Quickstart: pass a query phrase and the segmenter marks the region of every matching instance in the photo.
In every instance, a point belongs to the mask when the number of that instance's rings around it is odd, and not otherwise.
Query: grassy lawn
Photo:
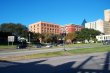
[[[17,45],[8,45],[10,46],[6,45],[0,45],[0,50],[12,49],[14,48],[15,50],[16,46]]]
[[[110,46],[104,46],[102,47],[89,48],[81,49],[72,50],[68,51],[69,53],[74,54],[84,54],[89,53],[102,52],[106,52],[110,51]]]
[[[64,46],[67,47],[74,47],[72,46],[77,47],[80,46],[78,47],[83,46],[98,46],[103,44],[101,43],[92,43],[84,44],[80,43],[82,44],[68,44]]]
[[[22,56],[19,56],[15,57],[17,56],[12,56],[5,58],[0,58],[0,60],[21,60],[28,59],[41,58],[52,57],[61,56],[65,56],[66,55],[67,56],[81,54],[87,54],[91,53],[104,52],[109,52],[110,50],[110,46],[103,46],[103,47],[89,48],[82,49],[78,49],[66,51],[62,51],[49,53],[46,53],[34,54]]]
[[[27,47],[27,49],[20,49],[20,50],[16,50],[16,45],[14,45],[12,46],[12,45],[10,45],[8,46],[8,45],[0,45],[0,51],[9,51],[9,52],[15,52],[15,51],[17,52],[17,51],[20,51],[21,50],[21,51],[25,51],[26,50],[48,49],[48,48],[45,47],[42,47],[42,48],[36,48],[36,46],[35,45],[31,45],[30,47]],[[65,47],[67,47],[67,48],[80,47],[80,46],[87,46],[90,45],[91,46],[99,45],[100,43],[93,43],[93,44],[65,44]],[[53,47],[51,47],[52,49],[55,49],[55,48],[63,48],[64,47],[64,45],[63,46],[53,46]],[[49,49],[50,49],[50,48]]]

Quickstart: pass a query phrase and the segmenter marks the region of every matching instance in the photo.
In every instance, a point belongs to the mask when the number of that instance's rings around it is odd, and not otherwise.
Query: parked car
[[[41,48],[42,47],[41,44],[36,44],[36,48]]]
[[[46,46],[47,48],[51,48],[53,46],[51,44],[47,44]]]
[[[110,40],[104,40],[103,43],[103,45],[110,45]]]

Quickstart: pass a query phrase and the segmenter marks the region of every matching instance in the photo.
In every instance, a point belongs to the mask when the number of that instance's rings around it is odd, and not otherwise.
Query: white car
[[[49,48],[53,46],[52,45],[48,45],[45,47]]]

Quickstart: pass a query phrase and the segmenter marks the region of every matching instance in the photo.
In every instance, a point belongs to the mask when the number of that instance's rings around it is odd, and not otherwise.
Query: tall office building
[[[106,9],[108,10],[104,10],[104,13],[105,21],[110,21],[110,9]]]
[[[87,23],[86,19],[84,19],[81,25],[85,27],[85,23]]]
[[[110,22],[105,21],[104,30],[105,35],[110,35]]]
[[[35,23],[29,25],[29,31],[36,33],[41,33],[42,35],[42,33],[55,34],[60,34],[60,26],[56,24],[45,22],[40,22],[42,21]]]
[[[105,31],[105,34],[108,34],[106,35],[110,34],[110,9],[106,9],[108,10],[104,10],[104,14],[105,20],[106,23],[104,27]]]

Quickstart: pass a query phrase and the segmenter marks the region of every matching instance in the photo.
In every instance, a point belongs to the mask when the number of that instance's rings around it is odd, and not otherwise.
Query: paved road
[[[0,61],[0,73],[110,73],[110,54],[109,52],[107,53],[96,53],[83,55],[69,56],[57,57],[49,58],[33,59],[29,60],[17,61],[9,62],[11,61]]]
[[[52,48],[40,50],[41,49],[37,50],[30,50],[24,51],[12,52],[8,52],[4,53],[0,52],[0,57],[14,56],[28,55],[31,54],[42,53],[53,52],[60,51],[64,51],[64,47],[62,48]],[[79,46],[67,47],[68,46],[65,47],[67,51],[68,50],[77,49],[86,48],[90,48],[97,47],[101,47],[105,46],[100,44],[98,45],[93,46],[95,45],[87,45]]]

